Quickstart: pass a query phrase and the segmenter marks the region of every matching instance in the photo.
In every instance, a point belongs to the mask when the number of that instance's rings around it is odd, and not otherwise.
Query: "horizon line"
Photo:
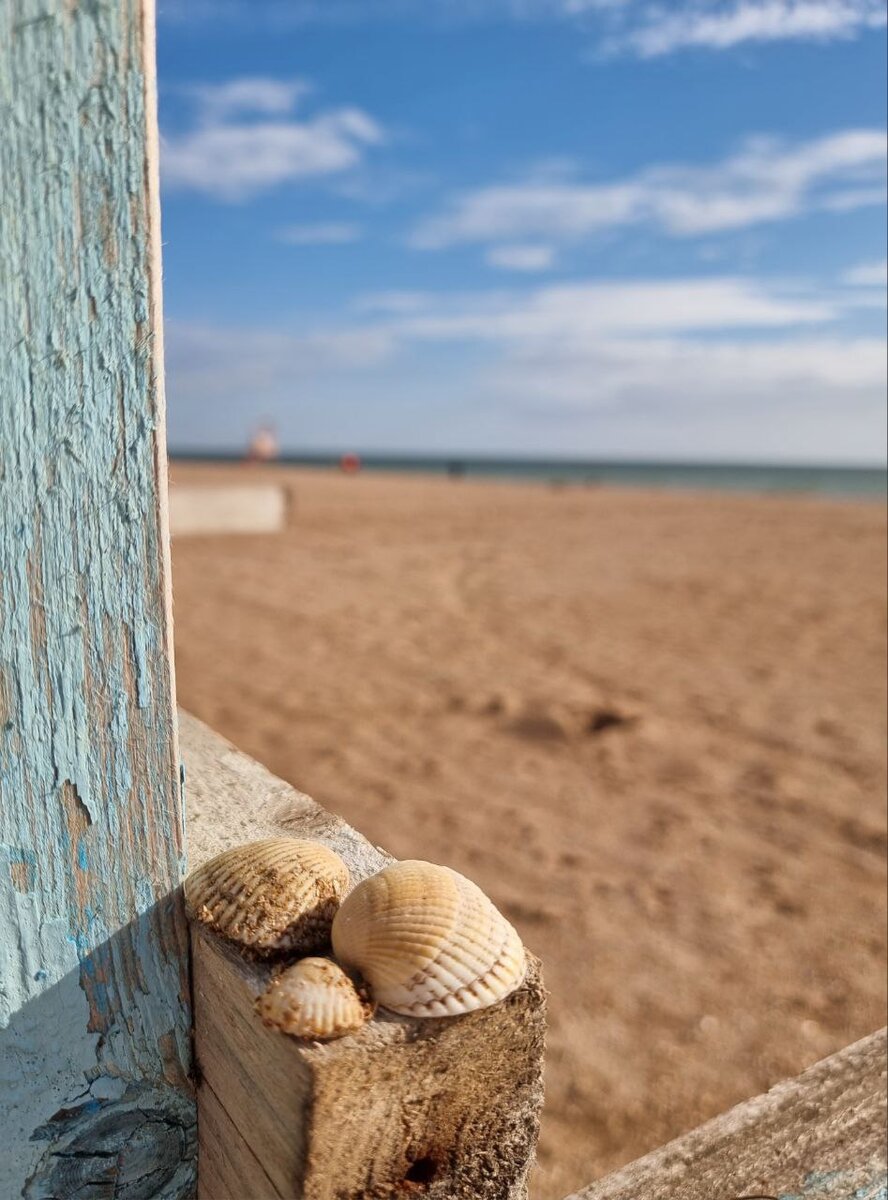
[[[870,461],[827,462],[820,460],[784,460],[709,458],[691,459],[615,456],[599,458],[570,456],[555,454],[548,456],[501,452],[453,451],[393,451],[350,447],[335,449],[309,449],[299,450],[282,448],[271,462],[337,463],[345,454],[354,454],[369,464],[375,461],[411,463],[482,465],[607,467],[706,468],[773,470],[844,470],[888,472],[888,460]],[[216,448],[168,447],[168,457],[173,460],[208,459],[243,460],[247,455],[247,445]]]

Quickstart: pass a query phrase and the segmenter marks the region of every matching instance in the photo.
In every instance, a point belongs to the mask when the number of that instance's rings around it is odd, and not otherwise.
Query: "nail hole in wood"
[[[416,1160],[408,1169],[405,1176],[405,1181],[413,1183],[426,1184],[430,1183],[435,1179],[438,1167],[435,1161],[429,1157],[424,1157]]]

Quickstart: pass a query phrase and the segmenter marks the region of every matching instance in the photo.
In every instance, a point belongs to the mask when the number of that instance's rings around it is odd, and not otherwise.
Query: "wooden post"
[[[533,961],[524,985],[503,1003],[465,1017],[423,1021],[379,1013],[358,1035],[325,1044],[301,1042],[263,1027],[252,1006],[269,979],[269,968],[246,963],[212,937],[193,929],[196,1058],[199,1076],[200,1200],[370,1200],[411,1196],[437,1200],[519,1200],[527,1195],[527,1177],[533,1161],[541,1102],[545,999],[538,964]],[[190,862],[193,867],[228,845],[276,833],[316,838],[344,857],[356,882],[392,860],[345,824],[247,758],[196,721],[182,713],[181,736],[186,771]]]
[[[799,1077],[783,1082],[764,1095],[749,1100],[633,1164],[567,1199],[572,1200],[729,1200],[885,1200],[888,1195],[888,1146],[886,1140],[886,1030],[880,1031],[810,1068]]]
[[[8,0],[0,6],[0,957],[0,1109],[3,1135],[0,1197],[149,1197],[171,1200],[193,1194],[195,1131],[190,1082],[187,938],[177,891],[183,864],[183,834],[172,671],[166,523],[153,24],[152,0]]]

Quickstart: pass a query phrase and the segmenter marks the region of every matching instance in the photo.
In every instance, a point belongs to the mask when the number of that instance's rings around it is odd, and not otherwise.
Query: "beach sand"
[[[555,1200],[885,1023],[885,515],[881,505],[797,497],[649,492],[266,469],[181,466],[173,480],[281,478],[293,489],[292,523],[283,535],[188,537],[173,542],[178,701],[244,749],[395,854],[443,862],[471,876],[490,894],[542,960],[551,994],[546,1106],[533,1197]]]

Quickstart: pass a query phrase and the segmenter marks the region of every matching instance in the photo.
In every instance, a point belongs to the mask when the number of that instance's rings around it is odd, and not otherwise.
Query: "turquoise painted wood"
[[[171,660],[165,493],[153,66],[153,15],[145,0],[4,0],[0,5],[0,1130],[0,1198],[172,1200],[194,1193],[194,1115],[190,1083],[187,941],[177,889],[183,869],[184,844]]]

